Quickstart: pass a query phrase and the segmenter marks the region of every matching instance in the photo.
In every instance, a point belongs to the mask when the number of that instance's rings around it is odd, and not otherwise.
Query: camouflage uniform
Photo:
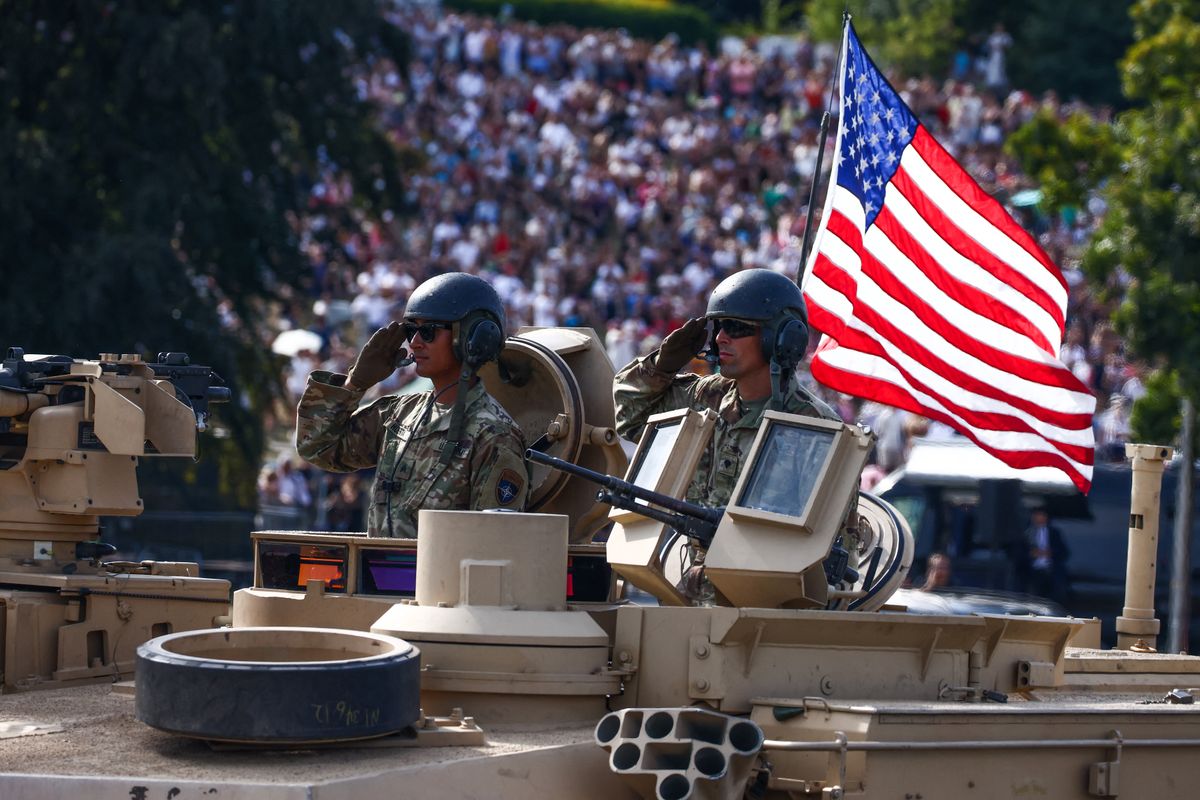
[[[341,473],[377,466],[368,521],[368,535],[415,538],[418,509],[524,509],[529,485],[522,435],[512,419],[478,382],[466,393],[463,438],[449,465],[440,464],[440,448],[450,424],[451,407],[434,403],[425,424],[420,424],[432,401],[432,392],[385,396],[364,407],[357,408],[364,392],[342,384],[343,375],[316,370],[310,377],[298,407],[296,442],[299,455],[320,468]],[[391,531],[388,527],[388,501],[391,505]]]
[[[624,438],[635,441],[640,438],[647,419],[652,414],[688,407],[697,410],[711,409],[717,412],[718,418],[713,436],[700,461],[696,475],[688,489],[686,500],[710,507],[723,507],[728,505],[746,455],[752,445],[769,398],[747,403],[740,400],[734,380],[717,375],[673,374],[655,367],[657,352],[632,362],[615,375],[616,430]],[[840,421],[840,417],[831,407],[794,382],[784,399],[783,411]]]

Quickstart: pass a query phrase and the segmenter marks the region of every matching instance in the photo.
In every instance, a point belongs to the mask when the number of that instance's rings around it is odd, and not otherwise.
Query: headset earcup
[[[459,359],[473,369],[477,369],[484,364],[497,358],[503,343],[503,335],[498,324],[488,316],[466,321],[467,329]]]
[[[808,327],[798,319],[785,319],[778,326],[775,337],[773,358],[782,365],[793,367],[803,361],[808,345]]]

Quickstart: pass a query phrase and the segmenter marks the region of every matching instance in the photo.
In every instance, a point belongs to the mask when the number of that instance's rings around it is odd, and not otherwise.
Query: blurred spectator
[[[279,486],[279,476],[273,467],[267,467],[260,473],[258,484],[258,494],[260,506],[281,505]]]
[[[333,487],[326,498],[326,526],[330,531],[349,532],[361,532],[366,530],[365,517],[365,496],[360,477],[356,472],[337,476],[328,476]]]
[[[879,464],[872,463],[868,463],[864,468],[860,476],[860,491],[871,491],[879,481],[886,477],[887,473]]]
[[[1108,407],[1095,416],[1095,428],[1098,459],[1115,462],[1119,462],[1125,459],[1124,446],[1129,440],[1131,430],[1130,421],[1129,403],[1125,396],[1115,392],[1110,398]]]
[[[278,311],[279,326],[318,330],[325,343],[320,353],[297,353],[285,375],[305,377],[314,366],[343,370],[369,333],[400,314],[411,288],[433,274],[460,269],[492,280],[507,306],[511,331],[527,324],[593,326],[617,367],[654,348],[665,335],[702,310],[713,285],[733,271],[757,265],[795,276],[804,221],[822,212],[805,204],[815,165],[819,116],[833,98],[836,46],[800,41],[794,58],[760,50],[754,41],[715,53],[668,36],[658,43],[635,39],[624,32],[478,18],[423,4],[396,4],[385,12],[386,20],[413,34],[413,62],[404,66],[381,60],[363,64],[357,83],[363,96],[377,105],[383,128],[412,167],[405,180],[407,206],[371,214],[338,164],[322,158],[316,174],[300,176],[311,188],[309,210],[291,221],[312,275]],[[1013,38],[999,25],[972,40],[983,56],[974,71],[958,56],[954,74],[935,79],[890,75],[916,113],[986,191],[1004,201],[1036,185],[1002,150],[1005,138],[1040,110],[1064,116],[1078,109],[1104,120],[1111,112],[1008,88],[1007,57]],[[1131,368],[1107,319],[1110,314],[1073,267],[1106,208],[1096,194],[1080,208],[1049,217],[1034,207],[1011,208],[1057,263],[1067,267],[1069,294],[1064,363],[1097,394],[1102,408],[1114,393],[1126,398],[1124,411],[1098,432],[1114,454],[1128,436],[1128,406],[1144,391],[1139,370]],[[951,436],[944,425],[864,402],[857,417],[879,433],[873,464],[887,472],[903,463],[912,435]],[[853,414],[854,405],[817,386],[828,403]],[[379,391],[394,391],[411,376],[398,375]],[[240,324],[229,305],[222,324]]]
[[[947,554],[934,552],[927,558],[926,573],[923,584],[919,587],[919,591],[933,591],[950,585],[952,576],[951,561]]]
[[[1002,23],[997,23],[992,33],[988,38],[986,44],[985,83],[988,88],[1000,93],[1007,89],[1008,83],[1006,68],[1006,50],[1013,45],[1012,37],[1008,34]]]
[[[280,459],[276,472],[278,479],[278,499],[280,505],[307,508],[312,507],[312,498],[305,469],[301,464],[295,463],[291,457],[285,457]]]

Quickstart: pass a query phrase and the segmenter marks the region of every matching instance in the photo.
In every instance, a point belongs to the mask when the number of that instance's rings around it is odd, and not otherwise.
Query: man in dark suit
[[[1061,603],[1065,603],[1068,587],[1067,563],[1069,552],[1060,530],[1051,523],[1047,509],[1042,505],[1031,510],[1031,521],[1016,549],[1015,557],[1017,574],[1023,590]]]

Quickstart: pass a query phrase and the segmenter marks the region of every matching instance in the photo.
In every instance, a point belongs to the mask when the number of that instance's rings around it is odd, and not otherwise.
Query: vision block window
[[[342,545],[263,541],[258,543],[262,588],[295,590],[304,589],[310,580],[322,580],[328,592],[345,592],[348,548]]]
[[[416,572],[416,553],[412,551],[398,551],[394,549],[363,548],[359,552],[360,575],[359,588],[360,593],[408,597],[415,596]]]
[[[795,517],[803,516],[832,448],[836,432],[775,423],[770,426],[767,437],[752,467],[752,471],[739,500],[739,506]]]
[[[574,555],[568,558],[567,599],[573,602],[602,602],[607,601],[611,582],[612,570],[603,552],[592,555]]]
[[[681,429],[681,419],[675,419],[658,423],[647,431],[646,438],[640,445],[629,481],[642,488],[655,490],[677,440]]]

